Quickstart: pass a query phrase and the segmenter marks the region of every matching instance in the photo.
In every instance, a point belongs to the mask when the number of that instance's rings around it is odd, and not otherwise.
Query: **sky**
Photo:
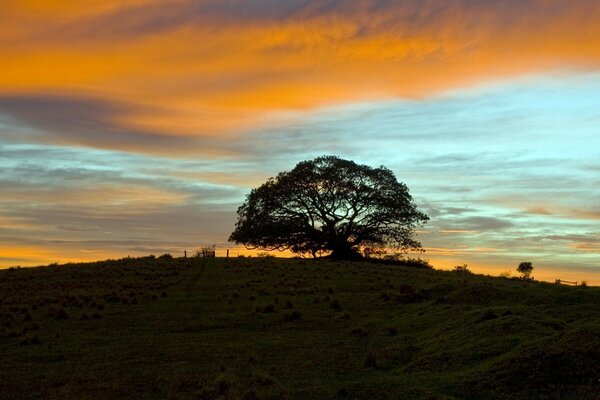
[[[0,268],[153,254],[190,252],[215,243],[218,251],[244,252],[226,241],[236,222],[236,210],[250,190],[281,171],[292,169],[298,161],[331,154],[373,166],[386,165],[407,185],[417,205],[432,218],[417,234],[426,251],[422,256],[440,269],[467,263],[472,271],[494,275],[515,269],[520,261],[533,261],[535,278],[553,281],[557,278],[600,284],[600,25],[600,2],[593,0],[146,0],[3,0],[0,4]]]

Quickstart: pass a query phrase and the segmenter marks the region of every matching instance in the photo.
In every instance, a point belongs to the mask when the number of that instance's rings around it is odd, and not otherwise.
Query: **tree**
[[[522,262],[517,266],[517,271],[522,275],[522,279],[527,280],[529,280],[533,278],[531,278],[531,274],[534,268],[532,264],[532,262]]]
[[[398,182],[391,170],[384,167],[374,168],[332,156],[325,156],[298,163],[292,171],[280,173],[252,191],[238,210],[238,220],[229,240],[248,247],[270,250],[288,250],[301,254],[329,254],[332,258],[345,259],[362,258],[361,252],[372,252],[386,247],[404,251],[421,249],[421,244],[414,239],[415,227],[425,223],[429,218],[417,209],[405,184]]]

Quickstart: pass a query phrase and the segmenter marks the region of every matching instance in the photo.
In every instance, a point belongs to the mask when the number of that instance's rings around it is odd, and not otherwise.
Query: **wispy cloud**
[[[308,110],[327,105],[394,97],[421,98],[490,80],[555,70],[597,68],[600,63],[600,29],[595,22],[600,16],[600,6],[585,0],[480,1],[458,0],[444,2],[432,1],[243,1],[181,0],[170,2],[145,0],[126,3],[114,1],[90,6],[71,1],[52,6],[47,2],[5,2],[0,7],[0,22],[5,34],[0,42],[4,67],[0,79],[0,93],[4,93],[3,111],[57,136],[53,128],[60,128],[63,140],[91,146],[132,151],[160,151],[168,146],[175,152],[189,146],[200,149],[204,143],[193,139],[245,132],[248,127],[272,126],[274,116],[287,111]],[[67,128],[64,116],[69,109],[73,113]]]

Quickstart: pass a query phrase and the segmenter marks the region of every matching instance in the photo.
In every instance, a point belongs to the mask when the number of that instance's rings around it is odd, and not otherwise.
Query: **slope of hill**
[[[259,399],[399,398],[406,399],[597,399],[600,392],[600,287],[565,287],[544,283],[526,283],[508,279],[378,264],[284,259],[173,259],[142,258],[0,271],[0,399],[116,399],[120,398]]]

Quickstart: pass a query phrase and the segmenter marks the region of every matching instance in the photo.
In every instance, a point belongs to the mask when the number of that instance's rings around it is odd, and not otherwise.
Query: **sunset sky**
[[[373,166],[386,165],[407,185],[418,206],[432,218],[417,236],[427,251],[423,256],[440,268],[467,263],[473,271],[492,274],[514,269],[520,261],[533,261],[535,278],[584,280],[600,285],[600,2],[595,0],[116,0],[89,1],[57,0],[2,0],[0,10],[0,267],[102,259],[169,252],[176,255],[215,243],[222,252],[236,220],[236,210],[249,191],[280,171],[292,169],[297,162],[329,153]]]

